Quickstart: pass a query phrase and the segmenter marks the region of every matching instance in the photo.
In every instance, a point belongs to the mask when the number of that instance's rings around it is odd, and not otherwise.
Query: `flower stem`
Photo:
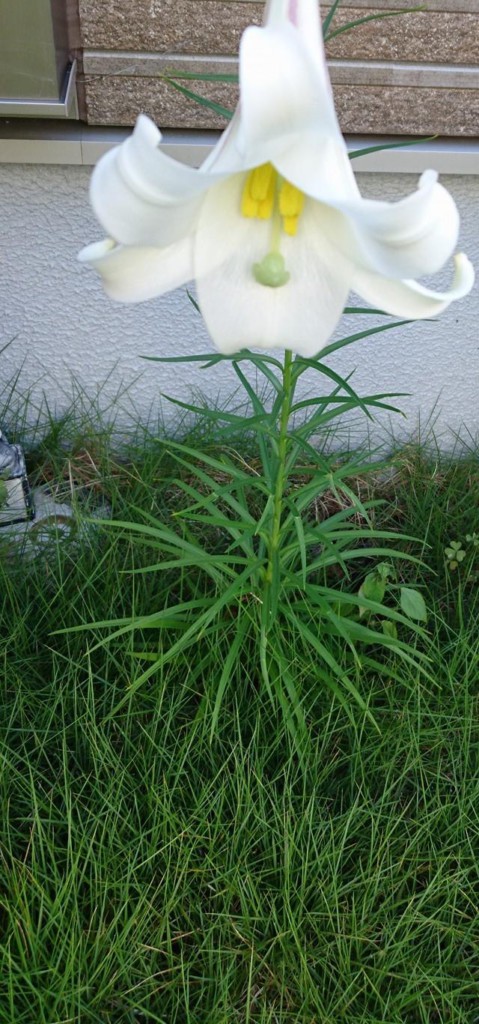
[[[274,590],[276,598],[279,582],[277,578],[279,568],[279,552],[281,540],[281,525],[285,485],[287,481],[286,466],[286,461],[288,446],[288,427],[294,391],[292,370],[293,356],[291,350],[286,350],[283,368],[283,395],[279,418],[279,435],[277,446],[278,453],[271,525],[268,550],[268,559],[265,580],[267,590]],[[272,587],[275,582],[277,587]]]

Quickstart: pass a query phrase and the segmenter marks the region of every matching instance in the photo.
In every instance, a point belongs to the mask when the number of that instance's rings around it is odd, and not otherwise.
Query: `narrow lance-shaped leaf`
[[[349,152],[349,158],[353,159],[383,151],[416,146],[435,140],[438,136],[434,135],[426,138],[418,138],[411,140],[406,140],[396,143],[380,144]]]
[[[153,673],[176,657],[177,654],[185,650],[198,640],[203,634],[206,628],[219,614],[226,605],[239,598],[243,591],[243,587],[257,569],[257,560],[252,562],[216,600],[210,604],[206,611],[195,620],[180,638],[166,651],[159,655],[157,664],[152,665],[130,685],[128,691],[103,721],[107,721],[115,715],[132,697],[143,684],[151,677]],[[119,629],[105,640],[102,645],[109,642],[126,631],[133,631],[136,627],[140,628],[142,624],[141,619],[137,623],[129,621],[123,629]]]
[[[422,5],[412,8],[404,8],[393,11],[386,11],[368,15],[352,21],[332,31],[326,36],[325,41],[328,42],[339,35],[350,31],[365,23],[372,21],[399,16],[407,14],[421,12],[428,9]]]
[[[194,101],[199,105],[211,110],[215,113],[229,120],[233,117],[233,111],[216,102],[205,97],[181,85],[171,77],[160,76],[175,89],[186,97]]]
[[[246,617],[240,614],[237,621],[237,626],[236,633],[230,645],[224,664],[218,684],[213,711],[211,719],[210,734],[210,742],[212,742],[217,725],[222,704],[226,689],[231,680],[239,661],[242,647],[249,627],[249,623]]]
[[[327,41],[329,29],[336,13],[339,7],[341,0],[333,0],[329,11],[323,20],[322,26],[323,40]]]

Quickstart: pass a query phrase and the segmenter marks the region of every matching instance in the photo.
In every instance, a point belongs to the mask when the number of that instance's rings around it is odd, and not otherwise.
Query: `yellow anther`
[[[248,218],[268,219],[272,216],[274,205],[277,175],[272,165],[268,163],[260,166],[249,172],[243,190],[241,204],[242,215]]]
[[[259,202],[264,201],[274,189],[276,173],[271,163],[267,163],[255,168],[250,174],[249,179],[250,183],[249,187],[251,197]]]
[[[258,203],[258,209],[257,216],[261,219],[267,220],[271,218],[273,213],[275,197],[275,183],[273,178],[272,180],[269,191],[264,199]]]
[[[298,216],[290,216],[288,217],[283,217],[283,229],[286,234],[290,236],[295,236],[297,232],[298,224]]]
[[[249,187],[249,178],[248,178],[243,190],[241,204],[241,212],[244,217],[249,218],[255,218],[258,214],[258,202],[251,198]]]
[[[298,220],[304,205],[304,194],[296,187],[286,180],[281,180],[278,189],[278,174],[271,163],[266,163],[250,171],[246,177],[241,200],[241,212],[244,217],[268,220],[279,215],[282,219],[281,227],[286,235],[293,236],[297,234]]]
[[[280,191],[279,198],[279,207],[281,215],[285,218],[298,217],[303,209],[304,201],[304,194],[297,188],[288,181],[283,181]]]

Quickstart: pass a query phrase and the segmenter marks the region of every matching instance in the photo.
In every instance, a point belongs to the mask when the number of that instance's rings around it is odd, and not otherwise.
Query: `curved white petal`
[[[383,275],[400,279],[417,277],[434,273],[442,267],[455,250],[459,228],[459,216],[454,200],[444,187],[438,184],[436,172],[427,171],[421,177],[418,189],[406,198],[394,203],[359,198],[342,201],[326,200],[329,208],[324,210],[324,230],[333,243],[349,258],[360,267]],[[312,184],[306,191],[311,195],[313,188]]]
[[[322,134],[318,131],[310,131],[299,136],[292,145],[279,154],[273,162],[282,176],[292,183],[307,195],[317,199],[320,194],[323,203],[332,205],[334,214],[341,203],[350,204],[361,199],[344,141],[340,135]],[[349,252],[349,247],[345,245],[344,250]]]
[[[287,348],[306,356],[313,356],[326,344],[342,312],[350,286],[351,268],[321,234],[317,206],[306,202],[295,237],[282,236],[281,249],[291,279],[281,287],[273,288],[258,284],[253,275],[253,265],[261,261],[270,249],[272,223],[248,219],[240,215],[240,200],[244,177],[238,174],[210,190],[202,207],[195,240],[194,261],[199,304],[207,326],[216,347],[223,353],[232,353],[246,347]]]
[[[452,286],[447,292],[435,292],[413,281],[400,281],[387,279],[364,271],[356,271],[350,288],[365,300],[393,315],[410,319],[419,319],[435,316],[443,312],[451,302],[464,297],[471,291],[474,283],[474,269],[465,254],[458,254],[455,258],[455,271]]]
[[[207,173],[215,174],[218,180],[219,175],[226,175],[250,169],[259,163],[254,159],[255,154],[246,154],[239,149],[238,142],[240,136],[241,118],[240,108],[237,107],[230,122],[218,141],[201,166],[200,170]]]
[[[141,302],[165,293],[192,279],[193,273],[192,242],[191,238],[187,238],[165,249],[116,246],[113,240],[109,239],[85,247],[79,254],[78,259],[99,272],[106,292],[109,297],[121,302]]]
[[[263,22],[265,26],[280,26],[288,21],[296,27],[306,45],[311,47],[313,52],[319,49],[318,60],[322,57],[323,46],[321,25],[319,14],[319,6],[317,0],[268,0],[265,10]]]
[[[109,235],[122,244],[160,246],[169,245],[189,233],[194,225],[203,194],[218,177],[201,170],[193,169],[170,158],[158,148],[161,133],[145,115],[138,118],[133,134],[119,146],[109,151],[96,165],[91,179],[90,198],[96,216]]]
[[[303,134],[316,133],[319,139],[334,138],[344,147],[336,116],[327,70],[322,51],[319,47],[313,52],[305,43],[300,33],[289,22],[279,27],[248,28],[243,35],[240,48],[240,76],[241,120],[237,145],[244,154],[254,153],[258,164],[270,160],[275,164],[278,158],[296,144]],[[318,183],[326,185],[319,167],[318,172]]]
[[[228,127],[202,166],[203,171],[219,173],[236,173],[272,160],[284,176],[304,190],[303,181],[309,182],[311,175],[325,200],[329,195],[336,200],[359,195],[345,144],[338,125],[324,53],[317,0],[271,0],[266,10],[265,29],[249,28],[243,35],[240,51],[240,81],[241,101]]]

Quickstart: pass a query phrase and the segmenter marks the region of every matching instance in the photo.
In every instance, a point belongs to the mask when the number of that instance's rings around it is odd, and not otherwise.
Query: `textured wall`
[[[88,205],[88,170],[76,167],[0,165],[0,204],[2,209],[0,295],[0,345],[15,339],[0,361],[3,384],[20,369],[20,388],[31,387],[38,398],[44,390],[53,406],[65,407],[73,374],[90,395],[103,383],[103,402],[112,401],[123,381],[129,395],[116,402],[125,423],[132,411],[146,420],[152,408],[157,409],[160,390],[184,399],[191,387],[198,387],[225,402],[234,389],[233,377],[223,368],[203,373],[197,369],[144,364],[140,354],[184,354],[209,350],[211,346],[200,320],[183,290],[146,304],[128,307],[114,304],[103,295],[97,276],[75,261],[80,246],[102,236]],[[394,390],[412,392],[400,405],[408,414],[407,431],[412,432],[419,413],[424,424],[439,397],[439,427],[459,430],[464,423],[473,434],[479,430],[479,331],[479,298],[477,288],[473,295],[452,307],[437,323],[420,323],[362,342],[337,355],[332,364],[345,374],[355,368],[354,384],[361,392]],[[457,199],[463,218],[461,245],[479,267],[479,178],[457,176],[442,179]],[[383,198],[399,197],[414,188],[415,178],[362,174],[360,182],[363,192]],[[348,333],[356,327],[349,317]]]
[[[382,10],[391,13],[406,5],[404,0],[343,0],[334,18],[327,50],[336,104],[343,132],[361,133],[476,136],[479,120],[479,35],[478,0],[429,0],[423,11],[415,11],[392,18],[370,20]],[[234,71],[241,34],[248,24],[261,24],[264,3],[254,0],[135,0],[133,18],[131,0],[79,0],[83,44],[82,69],[79,80],[86,105],[86,117],[90,124],[132,125],[140,108],[165,127],[225,127],[222,116],[204,106],[198,106],[159,77],[167,72],[199,70],[220,74]],[[195,85],[195,90],[231,109],[237,98],[235,86],[218,82]],[[367,19],[352,32],[340,32],[349,22]],[[321,3],[322,15],[326,16],[330,5]]]

